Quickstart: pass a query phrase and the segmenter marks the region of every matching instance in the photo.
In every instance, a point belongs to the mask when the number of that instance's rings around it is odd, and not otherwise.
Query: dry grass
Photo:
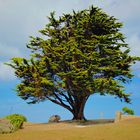
[[[11,134],[0,134],[0,140],[140,140],[140,119],[138,118],[136,119],[135,119],[123,121],[119,123],[106,124],[100,125],[93,125],[77,127],[77,125],[75,124],[68,123],[48,124],[36,124],[26,123],[23,129]]]

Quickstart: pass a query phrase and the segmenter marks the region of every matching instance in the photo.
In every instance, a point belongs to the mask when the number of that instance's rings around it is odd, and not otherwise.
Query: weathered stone
[[[2,118],[0,120],[0,133],[10,133],[14,131],[14,127],[10,122],[10,120]]]
[[[49,122],[59,122],[61,118],[60,117],[59,115],[54,115],[49,118]]]
[[[121,119],[122,113],[120,111],[116,111],[115,122],[119,122]]]

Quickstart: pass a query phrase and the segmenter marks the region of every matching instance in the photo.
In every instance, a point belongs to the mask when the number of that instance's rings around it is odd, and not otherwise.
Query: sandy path
[[[53,124],[38,123],[39,124],[31,123],[25,123],[23,127],[24,129],[21,131],[28,131],[32,130],[37,131],[41,131],[45,130],[43,131],[50,130],[56,130],[61,129],[59,130],[64,129],[68,129],[73,128],[77,126],[76,124],[61,123],[53,123],[55,124],[51,123]]]

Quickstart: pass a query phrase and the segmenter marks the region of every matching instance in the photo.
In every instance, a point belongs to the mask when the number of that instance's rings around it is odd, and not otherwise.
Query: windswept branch
[[[72,110],[71,107],[63,103],[62,100],[60,98],[56,97],[58,99],[57,101],[56,99],[53,99],[50,97],[49,96],[46,96],[47,99],[50,100],[50,101],[59,105],[67,109],[71,112]],[[59,101],[58,100],[59,100]]]

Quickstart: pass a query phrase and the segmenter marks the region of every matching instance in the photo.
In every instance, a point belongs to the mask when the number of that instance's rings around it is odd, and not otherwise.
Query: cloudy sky
[[[29,57],[29,50],[25,47],[29,40],[29,36],[38,36],[38,30],[42,29],[48,21],[46,17],[49,16],[50,11],[56,11],[56,15],[60,16],[64,13],[70,13],[73,9],[77,11],[77,10],[86,9],[93,4],[103,9],[107,13],[112,16],[115,16],[119,21],[124,23],[124,28],[123,26],[122,31],[127,38],[126,41],[131,49],[131,55],[135,55],[140,56],[140,0],[42,0],[38,1],[32,0],[0,0],[0,117],[1,117],[10,113],[21,113],[27,116],[30,121],[41,122],[45,122],[50,115],[55,114],[60,114],[63,119],[67,119],[71,118],[71,114],[62,108],[57,106],[50,103],[43,103],[35,105],[28,105],[18,97],[17,97],[14,89],[16,85],[19,81],[14,75],[13,70],[7,66],[2,63],[9,62],[12,57],[19,57],[17,56],[25,57]],[[140,98],[140,64],[138,63],[132,68],[132,72],[136,75],[135,76],[130,84],[126,86],[126,91],[132,93],[133,105],[128,105],[123,103],[111,97],[101,97],[97,96],[91,97],[86,106],[85,114],[87,118],[96,118],[100,117],[100,113],[103,112],[105,117],[114,117],[114,113],[116,110],[120,110],[123,106],[127,106],[135,110],[136,115],[140,115],[140,111],[138,107]]]

